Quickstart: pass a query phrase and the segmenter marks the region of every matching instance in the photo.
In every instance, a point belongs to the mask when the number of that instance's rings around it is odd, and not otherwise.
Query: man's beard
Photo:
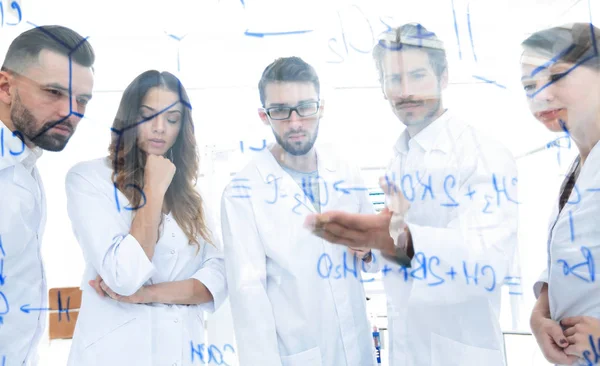
[[[38,123],[29,109],[25,107],[17,93],[13,106],[10,113],[10,117],[15,129],[21,133],[23,137],[42,149],[50,151],[62,151],[68,142],[74,130],[73,126],[67,121],[59,122],[64,126],[71,130],[71,134],[67,136],[49,131],[51,127],[59,123],[56,122],[48,122],[36,131],[35,127]]]
[[[309,137],[309,141],[300,146],[292,142],[284,141],[273,129],[273,133],[278,144],[288,153],[295,156],[301,156],[307,154],[313,147],[316,141],[318,134],[318,129],[319,127],[317,123],[317,127],[315,128],[314,135],[312,135],[305,131],[303,132]],[[290,131],[287,135],[294,133],[299,133],[296,131]]]

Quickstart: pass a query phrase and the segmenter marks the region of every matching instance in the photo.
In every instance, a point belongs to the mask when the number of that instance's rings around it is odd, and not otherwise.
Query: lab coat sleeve
[[[238,349],[240,365],[257,366],[281,366],[282,362],[279,351],[275,321],[273,315],[272,305],[268,297],[266,289],[266,256],[255,221],[255,215],[249,198],[233,198],[234,189],[228,188],[223,193],[221,205],[221,212],[222,230],[227,277],[231,308]]]
[[[518,211],[517,206],[517,169],[513,157],[507,152],[500,149],[492,149],[478,154],[477,164],[471,173],[466,174],[466,179],[461,178],[455,198],[458,204],[455,208],[456,214],[446,227],[438,227],[419,225],[410,221],[410,209],[406,219],[412,238],[415,255],[411,263],[411,276],[415,273],[411,297],[416,300],[427,303],[440,301],[456,303],[475,297],[490,296],[492,292],[499,291],[508,272],[517,244]],[[446,274],[452,270],[458,273],[452,278]],[[447,197],[443,195],[442,202],[446,202]],[[443,210],[449,207],[439,206]]]
[[[213,301],[199,305],[202,310],[212,313],[220,307],[227,297],[227,286],[225,269],[225,265],[222,252],[218,248],[218,242],[217,235],[213,235],[213,245],[202,241],[203,258],[201,268],[191,277],[203,283],[213,296]]]
[[[544,284],[549,282],[548,275],[548,269],[544,269],[544,270],[541,274],[538,279],[534,284],[533,289],[536,299],[538,299],[541,293],[542,288]]]
[[[78,172],[71,169],[66,178],[67,206],[68,214],[71,221],[74,233],[82,250],[86,262],[91,263],[97,272],[111,289],[118,294],[125,296],[134,294],[155,273],[156,269],[146,255],[138,241],[129,233],[131,225],[121,218],[113,200],[107,195],[113,192],[104,192],[92,183],[93,179],[88,179]]]

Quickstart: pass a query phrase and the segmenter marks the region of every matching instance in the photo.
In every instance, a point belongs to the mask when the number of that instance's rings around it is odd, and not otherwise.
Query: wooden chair
[[[49,311],[49,339],[71,339],[73,335],[81,303],[82,292],[79,287],[67,287],[63,288],[53,288],[49,290],[49,309],[53,309]]]

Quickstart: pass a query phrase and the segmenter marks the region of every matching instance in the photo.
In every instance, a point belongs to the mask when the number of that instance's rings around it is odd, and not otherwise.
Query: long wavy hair
[[[209,243],[213,244],[210,231],[206,224],[202,197],[195,188],[199,166],[199,159],[188,95],[178,78],[168,72],[149,70],[141,74],[132,81],[124,91],[112,128],[112,136],[109,148],[109,157],[113,166],[113,183],[127,198],[134,210],[139,207],[144,187],[144,169],[146,162],[146,153],[138,147],[138,124],[149,122],[142,119],[140,109],[143,100],[149,90],[156,87],[166,89],[173,92],[179,96],[179,102],[184,105],[180,131],[174,144],[166,154],[176,166],[176,171],[172,181],[165,195],[165,203],[171,211],[174,218],[189,240],[189,245],[199,245],[198,235]]]

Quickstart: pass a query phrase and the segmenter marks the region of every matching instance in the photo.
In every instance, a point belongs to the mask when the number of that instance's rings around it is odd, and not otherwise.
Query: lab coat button
[[[177,323],[178,323],[178,319],[175,319],[174,322]]]
[[[175,237],[175,233],[172,233],[172,237]]]
[[[171,254],[175,254],[175,250],[171,250],[170,252]]]
[[[174,364],[173,362],[173,366],[177,366],[177,365],[176,361]]]

